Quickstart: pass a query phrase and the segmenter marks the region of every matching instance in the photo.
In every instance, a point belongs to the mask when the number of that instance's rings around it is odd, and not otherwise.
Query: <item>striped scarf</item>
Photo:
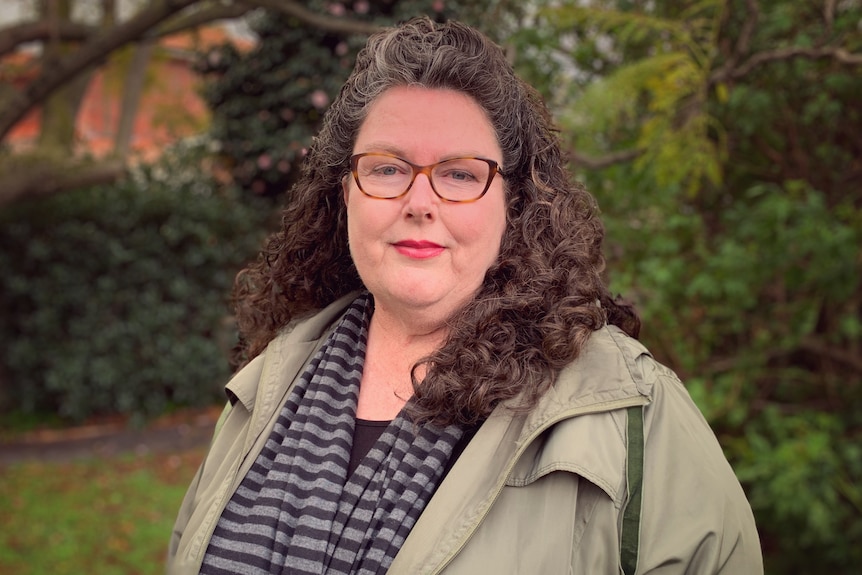
[[[347,474],[372,301],[369,293],[360,295],[351,305],[330,337],[309,363],[283,407],[268,441],[222,514],[210,542],[200,573],[207,575],[262,574],[320,575],[385,573],[433,493],[456,444],[464,432],[458,427],[417,426],[402,415],[395,418],[349,478]]]

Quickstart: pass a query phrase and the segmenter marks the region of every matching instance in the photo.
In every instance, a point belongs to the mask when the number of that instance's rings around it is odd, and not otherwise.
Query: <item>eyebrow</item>
[[[390,143],[389,142],[371,142],[364,146],[362,150],[354,150],[354,153],[384,153],[394,155],[412,162],[408,157],[406,151]],[[444,161],[450,159],[466,157],[476,157],[493,159],[491,154],[486,154],[475,151],[462,151],[464,150],[453,153],[449,153],[436,161]]]
[[[385,142],[371,142],[369,145],[365,146],[363,150],[355,150],[355,153],[367,153],[378,152],[387,153],[400,156],[404,156],[405,151],[393,145]]]

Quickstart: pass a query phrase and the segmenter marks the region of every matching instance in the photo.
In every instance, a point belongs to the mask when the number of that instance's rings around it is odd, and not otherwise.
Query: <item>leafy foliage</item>
[[[547,87],[569,145],[577,154],[596,156],[630,149],[638,159],[580,173],[602,205],[609,238],[608,255],[613,289],[635,299],[645,319],[644,339],[654,353],[680,373],[717,432],[750,497],[762,536],[769,573],[856,573],[862,557],[857,541],[862,533],[862,460],[858,445],[862,436],[862,181],[862,56],[862,7],[858,2],[814,3],[785,0],[626,1],[596,0],[558,4],[540,12],[542,25],[553,31],[540,38],[557,54],[556,83]]]
[[[124,413],[144,417],[163,412],[170,405],[205,405],[217,398],[230,370],[226,355],[233,339],[225,298],[237,268],[255,252],[263,230],[263,212],[228,195],[213,195],[200,170],[166,170],[164,165],[144,168],[138,178],[115,187],[82,190],[6,209],[0,224],[0,265],[5,270],[0,283],[0,344],[3,354],[5,408],[26,412],[56,412],[68,419],[79,420],[100,413]]]

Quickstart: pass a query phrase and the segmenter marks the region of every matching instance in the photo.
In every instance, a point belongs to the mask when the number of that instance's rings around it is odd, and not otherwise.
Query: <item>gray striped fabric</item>
[[[431,426],[416,426],[400,414],[387,428],[350,478],[346,477],[352,443],[357,399],[365,353],[368,320],[373,306],[370,294],[363,294],[354,301],[328,340],[307,366],[281,412],[266,445],[224,510],[209,544],[200,573],[208,575],[247,574],[370,574],[385,573],[434,491],[453,450],[464,432],[457,425],[442,429]]]

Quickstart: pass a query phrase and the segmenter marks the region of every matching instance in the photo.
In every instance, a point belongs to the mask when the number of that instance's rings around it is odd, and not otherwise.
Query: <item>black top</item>
[[[392,421],[375,421],[356,418],[353,441],[348,469],[348,477],[352,476],[361,461]],[[455,446],[452,454],[442,476],[446,475],[477,431],[479,426],[467,428],[461,439]]]
[[[356,418],[353,441],[347,473],[348,477],[352,476],[361,461],[370,450],[391,422],[389,421],[373,421]]]

